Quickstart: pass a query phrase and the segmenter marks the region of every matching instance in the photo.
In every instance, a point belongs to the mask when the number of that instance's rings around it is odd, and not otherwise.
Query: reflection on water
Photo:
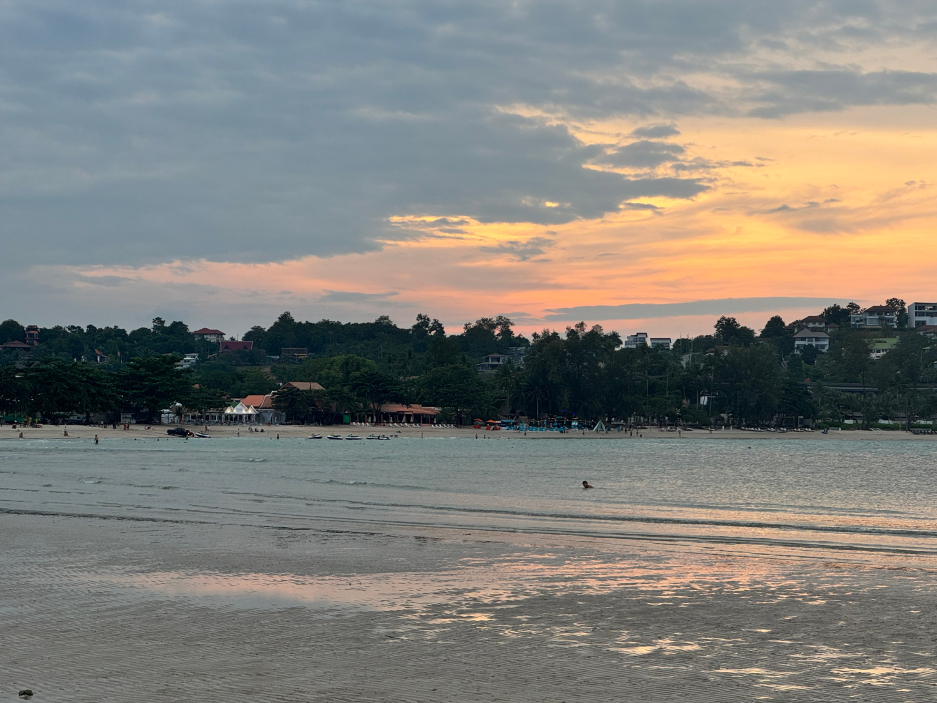
[[[649,539],[673,539],[772,548],[779,546],[937,555],[937,483],[930,479],[937,444],[927,442],[810,440],[762,442],[750,448],[736,441],[495,442],[406,440],[350,446],[289,440],[260,444],[231,438],[193,444],[113,439],[101,447],[81,441],[0,443],[0,459],[8,472],[0,474],[0,509],[89,514],[140,519],[188,519],[202,522],[301,526],[317,519],[396,523]],[[583,477],[597,487],[593,492],[579,489]]]

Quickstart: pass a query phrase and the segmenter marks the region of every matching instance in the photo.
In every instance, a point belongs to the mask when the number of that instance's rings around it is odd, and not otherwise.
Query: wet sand
[[[937,602],[937,561],[932,557],[833,553],[525,534],[321,522],[310,528],[6,514],[0,516],[0,588],[5,696],[30,687],[36,701],[651,701],[923,701],[931,698],[937,684],[934,625]]]

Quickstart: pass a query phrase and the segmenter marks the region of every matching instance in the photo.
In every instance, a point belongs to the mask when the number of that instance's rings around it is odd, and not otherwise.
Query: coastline
[[[306,439],[312,434],[327,435],[333,433],[344,435],[353,434],[365,437],[372,433],[411,439],[451,438],[474,439],[477,435],[479,439],[532,440],[546,440],[637,441],[641,439],[664,439],[676,441],[723,440],[811,440],[892,441],[937,441],[937,435],[915,435],[906,431],[866,430],[831,430],[826,436],[820,432],[760,432],[731,429],[698,430],[668,431],[652,427],[635,431],[633,437],[626,432],[599,433],[579,430],[566,433],[552,432],[520,432],[511,430],[493,431],[479,430],[469,427],[457,428],[332,425],[328,426],[275,425],[263,427],[264,432],[248,432],[246,426],[208,425],[212,438],[234,438],[249,439],[275,439],[278,434],[283,439]],[[130,425],[128,430],[79,425],[63,426],[45,425],[39,428],[20,428],[16,430],[7,425],[0,428],[0,440],[19,440],[19,431],[24,432],[24,439],[37,439],[88,440],[97,435],[101,439],[163,438],[181,441],[181,438],[167,436],[167,430],[181,425],[153,425],[147,430],[144,425]],[[185,424],[186,428],[194,432],[204,431],[204,425]],[[70,436],[64,437],[65,428]]]

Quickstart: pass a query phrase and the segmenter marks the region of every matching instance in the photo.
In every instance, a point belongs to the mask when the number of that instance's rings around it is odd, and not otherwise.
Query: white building
[[[927,325],[937,325],[937,303],[932,303],[914,302],[908,308],[908,327],[912,329]]]
[[[624,348],[636,348],[648,345],[648,337],[647,333],[640,332],[633,335],[630,335],[625,338]]]
[[[808,346],[814,347],[821,352],[825,352],[829,350],[830,338],[828,334],[819,330],[804,329],[794,335],[795,350],[801,349]]]
[[[199,353],[190,353],[184,355],[183,359],[175,364],[175,368],[180,369],[184,369],[189,368],[196,364],[199,360]]]
[[[896,326],[896,317],[897,311],[893,308],[886,306],[873,306],[860,313],[850,315],[850,323],[853,328],[866,329],[871,329],[884,327],[894,329]]]
[[[224,340],[224,333],[218,329],[201,328],[201,329],[194,331],[193,334],[197,339],[202,339],[211,342],[220,342]]]
[[[655,348],[666,350],[670,351],[671,347],[671,338],[650,338],[650,347]]]

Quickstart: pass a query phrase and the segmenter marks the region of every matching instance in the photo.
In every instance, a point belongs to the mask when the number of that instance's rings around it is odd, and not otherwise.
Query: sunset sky
[[[296,319],[366,321],[385,313],[404,326],[420,311],[442,320],[451,332],[477,317],[507,314],[525,332],[584,321],[620,331],[675,337],[710,332],[715,316],[729,313],[758,330],[773,313],[795,320],[834,302],[879,303],[890,297],[937,301],[937,2],[699,0],[574,2],[435,2],[419,0],[206,0],[116,1],[12,0],[0,3],[0,316],[27,323],[144,326],[156,315],[237,334],[289,310]]]

